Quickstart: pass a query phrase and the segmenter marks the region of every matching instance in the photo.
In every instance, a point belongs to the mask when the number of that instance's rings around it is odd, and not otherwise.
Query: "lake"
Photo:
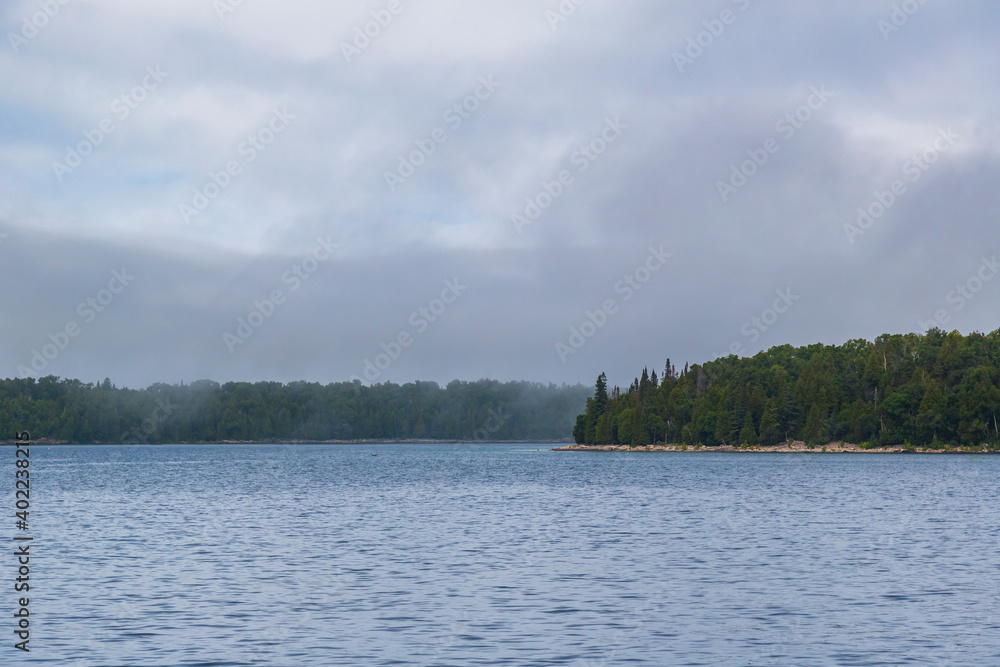
[[[550,452],[549,445],[46,446],[32,446],[31,656],[12,649],[12,618],[3,622],[0,664],[107,665],[946,665],[1000,664],[1000,456],[659,453],[655,454]],[[13,466],[4,465],[0,488],[12,507]],[[10,556],[0,563],[4,582],[15,577]],[[0,604],[12,608],[14,595],[4,583]]]

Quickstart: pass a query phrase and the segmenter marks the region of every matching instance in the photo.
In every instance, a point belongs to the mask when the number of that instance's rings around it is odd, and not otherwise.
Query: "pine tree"
[[[937,439],[938,432],[942,425],[946,400],[937,382],[930,378],[926,384],[917,416],[917,426],[920,439],[926,441],[933,441]]]
[[[607,380],[605,373],[602,372],[598,377],[595,384],[594,405],[595,415],[599,417],[604,414],[608,403]]]
[[[743,424],[738,437],[738,444],[743,445],[756,445],[758,439],[754,427],[753,418],[751,413],[748,409],[744,415]]]
[[[764,446],[772,446],[778,444],[784,440],[783,431],[779,422],[779,417],[777,407],[774,401],[769,401],[762,416],[760,426],[760,444]]]

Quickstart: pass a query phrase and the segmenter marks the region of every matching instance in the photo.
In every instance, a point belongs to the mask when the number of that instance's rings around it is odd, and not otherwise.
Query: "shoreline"
[[[708,446],[690,446],[675,444],[664,444],[640,446],[616,445],[595,445],[577,444],[554,448],[549,451],[634,452],[640,453],[671,452],[691,452],[766,453],[797,453],[812,454],[835,453],[850,453],[867,454],[871,453],[896,454],[998,454],[1000,451],[980,448],[952,446],[940,449],[917,447],[906,448],[902,446],[864,448],[857,444],[837,441],[811,447],[802,441],[792,441],[769,447],[759,446],[738,447],[730,445]]]
[[[539,444],[546,445],[572,442],[570,438],[554,440],[456,440],[434,439],[371,439],[337,440],[279,439],[247,440],[229,440],[178,442],[71,442],[63,440],[52,440],[42,437],[28,442],[12,440],[0,441],[0,445],[28,445],[51,446],[55,445],[82,446],[134,446],[147,445],[151,446],[172,445],[282,445],[317,444],[343,445],[352,444],[465,444],[474,445],[497,444]]]

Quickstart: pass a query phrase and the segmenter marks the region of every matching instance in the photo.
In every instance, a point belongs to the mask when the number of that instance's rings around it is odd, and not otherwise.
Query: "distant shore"
[[[577,444],[554,448],[550,451],[648,452],[721,452],[754,453],[895,453],[909,453],[944,454],[951,453],[1000,453],[996,450],[988,450],[977,447],[965,447],[953,446],[937,449],[918,447],[907,448],[902,446],[864,448],[857,444],[836,441],[823,445],[808,446],[804,441],[791,441],[768,447],[762,446],[739,447],[730,445],[708,446],[689,446],[676,444],[636,446],[620,445],[589,445]]]
[[[310,444],[468,444],[472,445],[493,444],[554,444],[572,442],[567,438],[557,440],[545,439],[517,440],[483,440],[425,439],[375,439],[329,440],[285,439],[238,440],[145,443],[139,442],[96,442],[74,443],[63,440],[51,440],[43,437],[29,441],[31,445],[47,446],[58,445],[103,445],[124,446],[147,445],[219,445],[268,444],[287,445]],[[0,441],[0,445],[25,444],[14,440]]]

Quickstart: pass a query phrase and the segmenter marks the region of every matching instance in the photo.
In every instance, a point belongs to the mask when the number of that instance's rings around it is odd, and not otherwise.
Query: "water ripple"
[[[1000,664],[1000,522],[988,499],[1000,496],[1000,457],[797,457],[680,454],[656,456],[558,454],[537,446],[357,446],[267,446],[59,447],[33,463],[32,513],[39,551],[38,584],[32,586],[33,651],[24,664],[91,665],[808,665]]]

